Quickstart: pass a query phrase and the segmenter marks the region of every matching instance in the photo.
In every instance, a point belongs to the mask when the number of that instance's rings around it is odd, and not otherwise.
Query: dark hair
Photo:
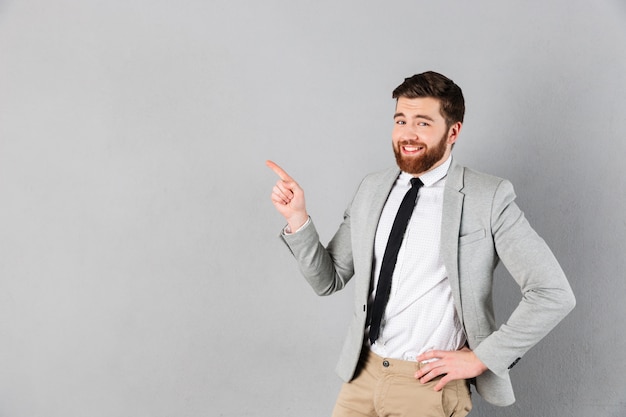
[[[465,107],[464,100],[461,88],[448,78],[438,73],[432,71],[428,71],[405,79],[393,92],[392,97],[396,99],[403,97],[411,99],[416,98],[431,97],[439,100],[441,107],[441,114],[445,119],[448,127],[457,122],[463,122]]]

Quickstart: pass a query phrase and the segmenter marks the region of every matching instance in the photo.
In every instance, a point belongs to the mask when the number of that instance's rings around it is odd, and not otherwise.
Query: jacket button
[[[390,363],[388,362],[390,361],[384,360],[382,364],[383,364],[384,367],[389,367]]]

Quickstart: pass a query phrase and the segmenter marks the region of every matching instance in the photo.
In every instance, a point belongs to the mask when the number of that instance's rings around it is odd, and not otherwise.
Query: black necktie
[[[412,187],[405,195],[398,210],[390,233],[384,254],[372,310],[371,321],[369,333],[369,339],[372,344],[378,339],[380,331],[380,325],[390,293],[393,274],[399,250],[401,246],[408,223],[414,208],[419,189],[423,184],[419,178],[412,178],[411,183]]]

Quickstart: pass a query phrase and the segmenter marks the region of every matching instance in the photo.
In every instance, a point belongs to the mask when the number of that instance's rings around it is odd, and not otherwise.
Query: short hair
[[[446,121],[448,127],[457,122],[463,122],[465,108],[464,99],[461,88],[450,79],[441,74],[432,71],[428,71],[408,78],[393,91],[392,96],[396,100],[401,97],[410,98],[408,99],[430,97],[440,100],[441,113]]]

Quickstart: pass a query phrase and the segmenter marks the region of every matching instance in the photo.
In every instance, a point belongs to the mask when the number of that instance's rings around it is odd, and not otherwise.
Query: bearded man
[[[546,244],[531,227],[516,204],[512,185],[506,180],[474,171],[459,164],[452,158],[452,149],[461,131],[465,109],[462,91],[451,79],[434,72],[425,72],[406,79],[392,94],[396,102],[392,143],[398,167],[370,175],[363,180],[345,213],[343,222],[328,245],[322,245],[306,208],[303,189],[283,169],[271,161],[266,163],[279,177],[271,196],[274,206],[288,221],[280,236],[294,255],[304,276],[319,295],[327,295],[342,289],[353,277],[355,281],[354,315],[337,367],[338,374],[344,381],[333,412],[333,417],[364,416],[372,417],[393,416],[418,417],[466,416],[471,410],[470,383],[487,402],[503,406],[512,404],[515,400],[508,372],[522,356],[560,322],[575,306],[575,299],[564,273]],[[499,329],[494,320],[492,290],[494,269],[499,262],[503,263],[521,289],[521,302]]]

